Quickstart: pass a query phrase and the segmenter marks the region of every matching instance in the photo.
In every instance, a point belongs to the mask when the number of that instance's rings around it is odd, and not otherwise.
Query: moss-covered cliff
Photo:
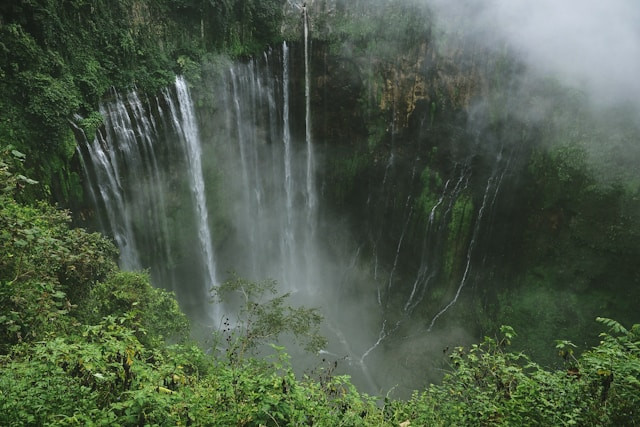
[[[328,148],[323,187],[325,196],[349,224],[376,267],[386,271],[378,286],[389,289],[387,307],[396,307],[401,318],[411,306],[407,297],[422,279],[427,253],[430,258],[429,295],[416,308],[415,317],[431,327],[443,308],[451,309],[459,324],[475,324],[477,333],[489,333],[500,321],[514,324],[531,338],[521,345],[541,356],[556,330],[595,343],[589,320],[600,314],[636,322],[633,302],[639,298],[640,286],[633,259],[640,255],[638,245],[629,244],[639,231],[638,176],[628,159],[636,159],[640,132],[634,105],[594,107],[588,93],[578,92],[549,76],[542,76],[530,69],[508,45],[487,45],[460,22],[450,25],[419,4],[392,1],[375,7],[354,3],[347,7],[339,2],[311,2],[311,27],[315,29],[313,81],[314,136]]]

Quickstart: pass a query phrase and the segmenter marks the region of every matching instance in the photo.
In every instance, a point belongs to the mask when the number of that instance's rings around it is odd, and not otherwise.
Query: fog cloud
[[[464,16],[489,43],[504,41],[527,62],[531,69],[556,77],[564,83],[585,91],[597,102],[609,105],[614,103],[631,101],[640,107],[640,9],[640,2],[633,0],[472,0],[466,1],[426,0],[427,4],[433,7],[445,23],[460,22],[452,19]]]

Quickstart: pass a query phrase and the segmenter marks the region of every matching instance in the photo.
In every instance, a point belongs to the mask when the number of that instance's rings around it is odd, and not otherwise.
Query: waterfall
[[[208,222],[208,214],[201,161],[202,153],[193,105],[184,79],[177,77],[175,85],[175,99],[169,90],[163,90],[160,98],[142,101],[135,89],[123,95],[113,90],[111,100],[100,104],[100,112],[104,119],[104,126],[98,130],[93,141],[88,141],[77,127],[78,150],[87,181],[87,188],[95,207],[97,227],[106,234],[112,236],[120,252],[120,267],[126,270],[149,269],[155,285],[176,291],[185,310],[200,312],[207,318],[216,315],[214,307],[208,304],[209,290],[217,282],[213,244]],[[198,242],[197,258],[186,263],[179,253],[184,252],[194,239]],[[185,205],[182,196],[169,189],[173,187],[184,188],[194,201]],[[183,162],[188,166],[182,169],[187,172],[189,184],[185,183],[177,172]],[[197,224],[193,237],[189,232],[191,223]],[[179,141],[179,144],[164,144],[168,141]]]
[[[283,92],[283,134],[282,138],[284,147],[284,178],[286,222],[282,241],[284,254],[283,261],[283,271],[288,271],[293,267],[292,263],[292,259],[294,251],[293,210],[293,195],[292,156],[290,120],[289,83],[289,49],[287,43],[283,41],[283,80],[282,84]]]
[[[432,241],[436,233],[434,229],[435,225],[436,210],[441,206],[448,192],[449,185],[452,180],[447,180],[442,193],[437,202],[432,208],[429,214],[425,237],[423,243],[421,258],[421,263],[412,286],[410,294],[404,306],[403,310],[407,312],[414,309],[424,299],[429,282],[434,278],[436,271],[432,265],[433,263],[431,251]]]
[[[305,235],[304,260],[307,277],[317,277],[318,273],[317,268],[318,266],[314,259],[316,238],[317,220],[317,198],[315,185],[315,160],[314,147],[312,139],[311,91],[310,52],[309,21],[308,10],[305,4],[303,8],[304,48],[304,83],[305,117],[306,169],[306,215],[307,217]],[[307,291],[317,291],[316,287],[307,283]]]
[[[230,64],[210,86],[214,91],[208,117],[198,123],[191,93],[184,78],[177,76],[174,87],[162,90],[158,97],[142,100],[135,90],[122,94],[113,91],[113,98],[100,106],[105,123],[95,140],[84,142],[81,149],[90,193],[95,193],[96,221],[103,231],[113,237],[121,253],[121,267],[131,270],[149,268],[155,285],[174,290],[186,311],[202,311],[204,317],[218,319],[220,310],[208,307],[209,289],[219,281],[212,226],[221,221],[226,234],[223,255],[225,272],[235,272],[251,280],[276,279],[282,290],[314,292],[321,286],[318,271],[316,165],[311,126],[310,46],[308,20],[305,14],[305,44],[294,51],[284,42],[281,50],[271,50],[251,60]],[[291,79],[290,72],[294,62],[304,64],[304,89]],[[299,107],[304,101],[304,109],[291,108],[292,103]]]
[[[482,204],[479,210],[474,228],[472,237],[467,249],[465,266],[463,274],[453,299],[441,310],[433,317],[427,330],[431,331],[437,319],[453,306],[457,301],[464,286],[469,278],[470,271],[473,252],[481,225],[486,206],[488,195],[493,181],[493,177],[489,177],[484,195]]]
[[[451,279],[442,274],[445,258],[446,247],[456,240],[464,243],[464,260],[455,260],[455,262],[463,261],[454,292],[431,316],[422,330],[430,333],[439,319],[457,303],[464,289],[472,279],[472,267],[475,260],[483,258],[478,248],[487,233],[481,230],[490,227],[488,216],[495,206],[502,182],[511,162],[503,162],[502,149],[495,158],[490,175],[486,179],[481,200],[477,208],[469,213],[474,219],[468,230],[459,236],[449,227],[454,217],[455,207],[471,196],[472,177],[477,182],[480,177],[473,177],[472,156],[454,164],[452,174],[444,182],[438,198],[434,198],[429,210],[423,214],[425,218],[420,220],[416,214],[418,194],[408,191],[403,202],[394,192],[386,187],[389,181],[397,179],[396,155],[392,152],[381,170],[382,185],[374,188],[374,193],[367,196],[367,204],[396,206],[398,216],[391,221],[376,223],[381,225],[371,242],[374,276],[377,275],[379,255],[377,249],[383,236],[390,231],[385,228],[394,227],[397,238],[393,251],[387,250],[387,276],[385,290],[378,286],[376,294],[381,317],[377,340],[359,358],[360,365],[385,341],[395,339],[393,333],[405,324],[410,324],[418,307],[435,306],[439,301],[427,292],[431,284],[441,288]],[[420,260],[416,267],[412,280],[408,282],[407,277],[395,277],[400,269],[399,261],[407,256]],[[425,225],[421,235],[421,251],[409,253],[411,243],[406,241],[409,234],[422,221]],[[409,187],[413,185],[420,159],[415,159],[413,164]],[[389,218],[389,212],[381,211],[385,218]],[[412,272],[404,267],[404,274]],[[416,337],[411,334],[407,337]]]
[[[258,208],[252,194],[256,188],[253,181],[250,177],[251,172],[248,159],[249,151],[253,148],[250,144],[255,141],[247,140],[253,134],[245,135],[245,127],[240,95],[238,87],[253,79],[253,74],[250,69],[246,69],[246,75],[242,76],[243,81],[237,76],[233,66],[229,71],[232,90],[233,108],[235,115],[235,123],[236,137],[238,144],[240,163],[240,169],[242,173],[242,192],[244,199],[244,209],[242,209],[243,221],[248,230],[247,237],[251,247],[256,247],[256,225],[255,216]],[[250,251],[248,255],[251,257],[251,269],[254,276],[257,272],[257,268],[255,256],[256,251]],[[248,104],[243,108],[249,111],[249,120],[254,107],[251,102],[245,98],[241,99]]]
[[[90,154],[83,151],[83,146],[85,150],[90,145],[85,132],[75,122],[70,120],[69,122],[74,130],[75,137],[80,142],[76,146],[76,152],[80,161],[81,166],[83,171],[91,171],[85,158],[90,156]],[[87,188],[92,205],[97,207],[100,199],[99,199],[94,188],[97,188],[96,177],[88,175],[85,178],[88,182]],[[107,230],[107,227],[100,213],[97,217],[99,228],[102,230]],[[82,120],[81,115],[75,115],[74,120],[78,121]]]
[[[402,246],[408,226],[412,218],[413,214],[413,206],[411,203],[411,196],[408,196],[405,207],[409,212],[406,218],[398,243],[392,267],[389,276],[387,288],[387,293],[389,293],[391,289],[393,282],[393,277],[397,267],[400,254]]]
[[[216,277],[215,264],[211,234],[209,226],[207,205],[205,193],[205,186],[201,162],[202,152],[193,104],[184,78],[178,76],[176,80],[176,89],[182,122],[181,129],[189,166],[189,176],[197,210],[198,235],[208,281],[205,290],[218,284]],[[171,114],[177,124],[177,113],[171,101]]]
[[[267,277],[276,279],[284,291],[299,291],[304,283],[306,291],[314,288],[309,283],[315,278],[313,256],[316,250],[314,236],[315,231],[317,195],[313,180],[315,165],[309,125],[305,122],[304,140],[298,131],[300,115],[290,107],[292,100],[290,72],[291,64],[291,50],[285,41],[280,52],[267,51],[262,57],[230,65],[218,90],[225,94],[222,98],[223,106],[220,110],[226,130],[221,129],[227,137],[225,143],[228,160],[223,168],[233,190],[234,228],[236,235],[236,251],[243,254],[242,259],[230,260],[231,269],[257,280]],[[311,113],[305,112],[305,120]],[[280,53],[277,61],[273,59]]]
[[[427,330],[431,331],[437,320],[443,315],[457,302],[464,287],[469,279],[473,254],[479,239],[480,230],[482,229],[483,221],[487,210],[493,210],[503,179],[510,165],[510,160],[503,167],[502,162],[502,149],[497,155],[494,164],[492,173],[487,180],[483,196],[481,205],[477,213],[470,241],[467,247],[465,265],[463,274],[452,300],[435,315],[432,319]]]
[[[141,198],[130,203],[133,194],[127,193],[122,182],[130,172],[132,179],[139,181],[144,179],[140,166],[144,158],[138,146],[138,139],[141,134],[139,110],[134,108],[128,111],[126,102],[116,93],[115,101],[107,105],[101,105],[100,110],[105,122],[105,132],[99,129],[93,141],[84,140],[79,147],[83,164],[91,164],[93,168],[93,187],[90,193],[100,197],[102,206],[100,221],[105,227],[108,223],[109,230],[103,230],[112,235],[120,251],[120,266],[129,270],[142,268],[133,224],[136,216],[145,215],[150,211],[140,208],[145,205],[153,205],[156,200],[147,198],[148,194],[140,194]],[[117,149],[110,146],[109,139],[117,139],[119,143]],[[132,98],[137,100],[137,95],[133,91]],[[102,215],[107,216],[105,221]]]
[[[315,171],[314,148],[312,142],[311,105],[310,107],[311,97],[310,86],[311,82],[310,69],[310,49],[308,12],[306,6],[303,9],[304,41],[304,58],[305,80],[305,138],[307,150],[306,173],[307,206],[308,224],[311,236],[315,235],[315,212],[317,203],[315,191],[315,181],[314,177]]]
[[[324,161],[341,152],[320,152],[321,130],[313,131],[311,50],[309,18],[304,10],[304,45],[285,43],[250,60],[219,64],[218,74],[208,77],[198,93],[190,91],[184,78],[177,77],[174,85],[147,99],[134,91],[115,93],[99,107],[105,122],[93,140],[88,142],[80,128],[75,128],[89,195],[95,205],[95,224],[114,239],[121,252],[120,265],[127,269],[149,269],[154,285],[175,291],[182,307],[190,316],[211,325],[220,319],[226,308],[208,305],[209,290],[230,271],[250,280],[275,279],[281,292],[293,293],[296,303],[323,308],[331,343],[325,352],[349,356],[355,371],[373,392],[382,383],[379,362],[410,337],[436,328],[474,280],[478,262],[500,188],[510,157],[499,153],[494,169],[476,170],[477,152],[462,152],[444,166],[444,159],[413,156],[409,146],[400,146],[401,131],[391,122],[390,145],[386,158],[376,152],[375,164],[370,165],[369,188],[354,211],[358,229],[322,206],[316,182],[325,167]],[[451,224],[463,205],[469,222],[462,230],[452,230]],[[426,200],[421,197],[424,184],[421,172],[432,178]]]
[[[152,114],[148,115],[145,111],[142,102],[134,90],[127,95],[127,102],[132,108],[139,120],[141,126],[138,132],[142,141],[146,156],[145,163],[150,163],[151,170],[147,172],[151,174],[153,182],[160,182],[163,180],[158,164],[152,135],[157,134],[157,126]],[[164,191],[153,191],[148,196],[154,199],[152,205],[154,208],[149,210],[151,222],[156,225],[161,233],[162,242],[169,242],[169,233],[167,221],[167,215],[165,210],[166,202],[164,198]],[[165,262],[170,265],[173,262],[171,250],[171,246],[167,244],[161,244],[159,245],[164,250]]]

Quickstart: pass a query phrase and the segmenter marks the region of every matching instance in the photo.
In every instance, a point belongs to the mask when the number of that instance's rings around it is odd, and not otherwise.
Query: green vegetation
[[[465,255],[471,236],[472,229],[473,203],[471,197],[464,191],[455,201],[452,207],[451,214],[451,218],[448,224],[448,231],[445,251],[444,268],[445,273],[449,278],[455,271],[455,267],[463,268],[463,265],[454,265],[466,259]]]
[[[5,425],[285,425],[392,425],[636,425],[640,420],[640,325],[627,329],[615,320],[597,319],[611,331],[600,335],[601,344],[577,357],[573,343],[558,340],[556,347],[562,364],[557,370],[546,370],[523,354],[506,350],[516,332],[505,326],[499,339],[488,338],[469,349],[457,348],[450,354],[450,367],[442,383],[417,392],[407,401],[386,398],[383,402],[359,393],[345,376],[335,376],[331,368],[319,368],[301,379],[294,374],[284,348],[273,345],[271,355],[257,360],[252,352],[288,333],[313,352],[325,344],[316,331],[321,320],[315,310],[285,306],[286,295],[275,296],[273,282],[253,283],[237,278],[221,286],[216,293],[238,317],[215,333],[215,350],[211,356],[184,338],[189,327],[172,294],[151,287],[147,274],[119,272],[114,264],[115,248],[100,236],[68,227],[68,214],[43,204],[29,205],[15,201],[25,187],[36,183],[15,171],[24,159],[22,152],[4,150],[0,164],[0,337],[0,424]]]
[[[432,385],[424,392],[416,393],[408,403],[399,405],[397,417],[410,419],[418,425],[636,425],[640,420],[638,411],[640,386],[639,377],[640,324],[629,330],[611,319],[597,319],[611,329],[611,333],[602,333],[600,345],[576,358],[573,351],[575,346],[567,341],[557,341],[556,348],[564,363],[563,368],[551,371],[543,369],[522,353],[515,353],[505,350],[516,334],[511,327],[502,327],[500,339],[487,338],[480,344],[473,345],[470,349],[456,348],[450,356],[453,371],[446,375],[442,385]]]
[[[422,190],[418,200],[418,203],[420,207],[420,213],[424,220],[428,221],[433,212],[434,217],[441,214],[439,213],[436,208],[440,199],[443,186],[443,183],[439,173],[428,166],[422,171],[421,178]]]
[[[213,358],[186,340],[188,325],[172,294],[151,287],[147,274],[119,272],[115,266],[115,249],[103,237],[68,227],[68,213],[40,204],[32,206],[15,201],[25,185],[35,185],[34,181],[13,172],[25,156],[16,150],[2,153],[0,207],[1,238],[0,243],[0,393],[0,425],[136,425],[140,424],[183,425],[191,423],[211,425],[283,425],[287,424],[350,425],[380,416],[371,398],[361,397],[345,377],[324,376],[322,381],[307,379],[297,380],[282,349],[276,347],[272,362],[250,358],[248,352],[286,332],[310,349],[320,348],[325,342],[316,332],[320,318],[314,310],[286,307],[285,296],[262,299],[273,290],[273,283],[255,284],[237,279],[220,287],[217,293],[230,303],[229,294],[239,294],[237,328],[226,327],[220,334],[217,349],[224,349]]]
[[[26,0],[0,4],[0,272],[0,425],[407,425],[640,425],[640,326],[622,327],[637,320],[640,219],[640,183],[636,173],[640,130],[628,110],[618,109],[597,114],[587,110],[585,97],[548,82],[536,83],[529,97],[509,94],[520,65],[505,55],[478,72],[477,62],[454,65],[466,48],[453,34],[434,41],[429,14],[397,0],[377,10],[365,3],[316,26],[332,30],[325,35],[330,58],[349,58],[330,75],[346,89],[333,95],[343,103],[332,136],[348,128],[352,146],[335,149],[331,173],[336,199],[348,200],[375,166],[383,172],[391,145],[404,160],[440,147],[443,159],[454,155],[464,142],[452,113],[462,113],[479,90],[489,91],[487,141],[529,143],[524,183],[515,202],[524,205],[519,258],[503,284],[497,282],[483,302],[483,325],[512,324],[521,334],[504,327],[502,338],[488,338],[469,349],[454,349],[444,381],[417,392],[409,401],[373,398],[357,392],[347,377],[335,376],[331,367],[297,378],[282,347],[268,346],[283,336],[314,352],[325,343],[317,330],[321,320],[315,310],[287,307],[286,296],[273,294],[273,284],[233,280],[218,288],[218,295],[237,315],[213,335],[212,355],[185,339],[190,328],[171,293],[151,287],[147,273],[123,273],[115,267],[116,248],[101,236],[70,227],[70,213],[34,200],[47,198],[65,202],[82,198],[81,178],[74,166],[75,140],[68,121],[75,119],[90,139],[103,123],[96,107],[113,86],[153,93],[171,82],[177,72],[196,78],[226,67],[218,52],[235,58],[251,54],[278,40],[283,0]],[[474,212],[472,188],[456,200],[447,226],[443,270],[450,277],[466,251]],[[415,199],[421,220],[426,219],[439,199],[446,167],[441,159],[426,162]],[[595,346],[579,355],[572,342],[551,340],[559,335]],[[417,138],[412,112],[421,110],[428,124]],[[519,117],[512,98],[543,117]],[[593,317],[610,330],[597,337]],[[416,189],[397,186],[392,191],[409,193]],[[508,343],[532,356],[508,350]],[[431,58],[429,65],[415,58]]]
[[[61,211],[42,203],[23,207],[13,201],[13,193],[26,185],[35,185],[35,182],[11,171],[11,162],[23,162],[25,156],[14,149],[10,155],[4,151],[0,168],[3,192],[0,196],[0,246],[2,253],[0,260],[0,274],[3,280],[0,295],[2,310],[0,317],[0,351],[5,352],[11,345],[27,341],[47,340],[51,333],[71,328],[67,315],[72,308],[85,303],[93,284],[103,279],[115,266],[113,256],[116,252],[113,245],[97,234],[89,234],[79,229],[69,229],[70,218],[67,212]]]
[[[315,353],[326,346],[326,340],[318,331],[323,318],[316,309],[294,308],[284,305],[289,294],[277,295],[276,281],[269,281],[255,283],[236,277],[214,288],[215,302],[225,305],[226,315],[222,329],[214,332],[214,349],[221,352],[230,361],[243,360],[247,354],[252,354],[265,345],[269,345],[282,334],[288,334],[308,352]]]
[[[346,156],[341,158],[337,158],[330,166],[330,171],[326,174],[332,181],[332,194],[339,200],[345,200],[349,194],[358,190],[357,186],[358,180],[367,169],[372,160],[372,156],[368,153],[354,153],[350,156]]]
[[[321,38],[326,37],[337,50],[342,42],[354,43],[354,47],[374,55],[378,61],[398,57],[397,47],[413,49],[425,40],[431,32],[432,26],[432,17],[430,11],[418,4],[413,4],[404,0],[392,0],[373,7],[370,3],[350,4],[342,11],[329,18],[324,16],[319,19],[328,19],[327,28],[320,24],[316,30]]]
[[[547,350],[549,341],[559,332],[589,345],[597,343],[597,334],[593,331],[591,319],[597,316],[615,317],[625,323],[637,322],[637,308],[634,303],[640,296],[635,261],[640,254],[637,242],[640,235],[640,206],[634,168],[620,157],[636,158],[638,126],[623,114],[615,118],[608,112],[599,117],[584,108],[585,98],[556,88],[556,106],[545,120],[546,127],[528,161],[528,183],[522,191],[527,208],[522,260],[519,274],[498,298],[500,307],[496,317],[518,329],[528,340],[514,340],[514,345],[527,351],[539,362],[552,363]]]

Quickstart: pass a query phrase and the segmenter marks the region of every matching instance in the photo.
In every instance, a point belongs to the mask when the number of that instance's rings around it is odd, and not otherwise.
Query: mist
[[[506,44],[537,74],[558,79],[564,84],[586,92],[595,106],[610,106],[621,103],[631,103],[640,110],[640,3],[628,0],[615,0],[604,2],[596,0],[571,0],[565,1],[543,0],[538,1],[510,0],[474,0],[459,2],[432,0],[423,2],[434,9],[445,27],[463,17],[469,26],[469,30],[480,36],[487,44],[499,50]]]

